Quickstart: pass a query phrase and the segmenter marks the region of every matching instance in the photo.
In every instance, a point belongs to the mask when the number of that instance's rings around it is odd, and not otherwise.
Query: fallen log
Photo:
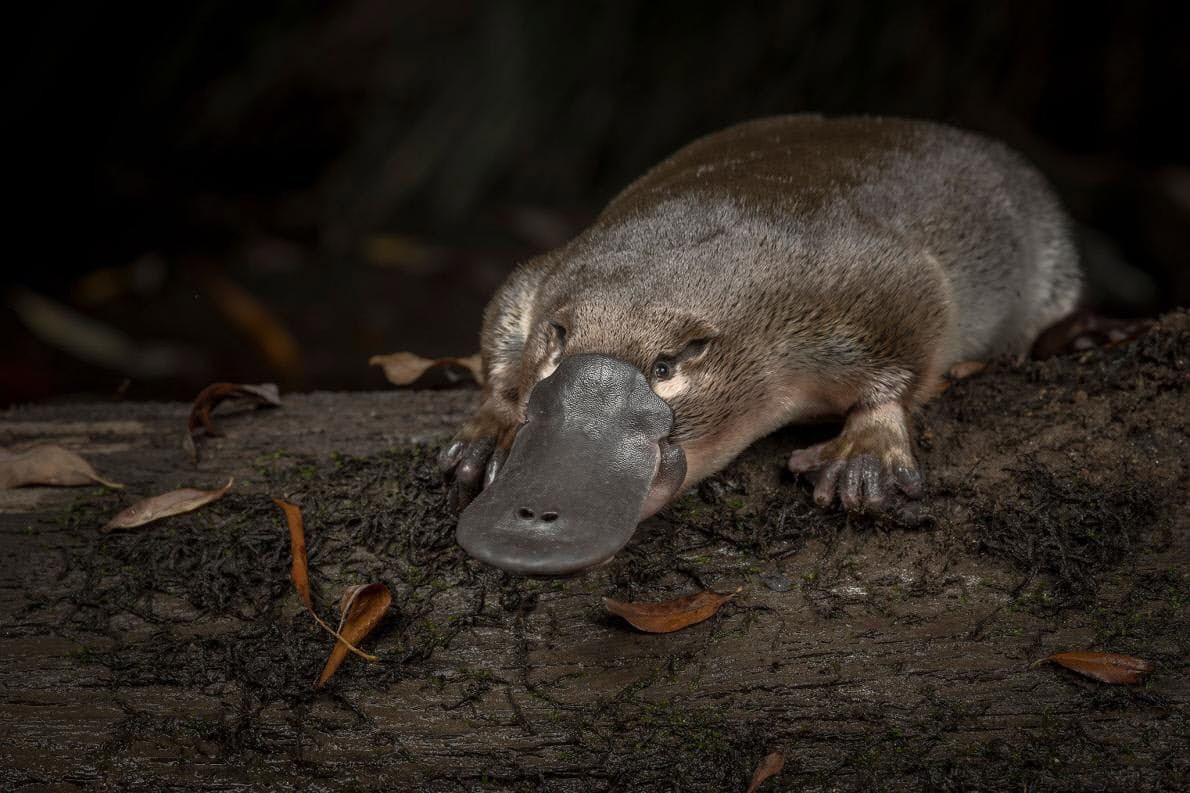
[[[196,468],[178,447],[189,405],[96,403],[20,407],[0,414],[0,447],[53,442],[78,452],[127,489],[30,487],[0,492],[0,782],[6,791],[54,786],[356,789],[361,786],[424,790],[743,790],[763,757],[780,751],[786,764],[765,790],[1038,790],[1173,789],[1187,779],[1190,618],[1187,398],[1190,314],[1178,312],[1128,345],[1026,364],[998,363],[950,387],[919,418],[918,451],[929,485],[922,524],[904,527],[812,508],[807,486],[784,472],[783,459],[814,432],[783,430],[645,524],[614,562],[582,578],[553,581],[516,580],[475,564],[457,550],[433,464],[434,452],[475,405],[475,391],[285,395],[279,410],[222,414]],[[289,537],[274,496],[303,508],[314,605],[331,618],[345,586],[377,580],[393,593],[392,609],[367,642],[378,663],[349,658],[321,692],[311,687],[334,641],[312,623],[290,585]],[[669,634],[643,634],[603,611],[603,598],[655,602],[707,589],[726,592],[744,589],[708,620]],[[111,516],[143,497],[182,487],[216,488],[235,476],[236,487],[215,504],[123,534],[100,531]],[[1056,652],[1088,649],[1127,653],[1156,665],[1144,686],[1106,686],[1037,660]]]

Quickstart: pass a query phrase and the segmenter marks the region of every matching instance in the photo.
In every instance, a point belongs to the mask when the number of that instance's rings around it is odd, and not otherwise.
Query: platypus
[[[992,140],[932,122],[874,117],[831,118],[801,115],[750,121],[698,139],[647,172],[616,196],[591,225],[568,244],[521,264],[504,282],[485,311],[480,342],[485,379],[482,404],[440,456],[452,503],[462,509],[456,539],[471,556],[517,575],[564,575],[601,565],[628,543],[638,523],[737,455],[752,442],[789,423],[840,417],[843,430],[832,440],[792,452],[787,467],[812,478],[816,504],[879,513],[921,495],[923,481],[912,449],[910,415],[935,393],[952,364],[1026,353],[1038,334],[1074,311],[1083,285],[1067,218],[1042,176],[1014,152]]]

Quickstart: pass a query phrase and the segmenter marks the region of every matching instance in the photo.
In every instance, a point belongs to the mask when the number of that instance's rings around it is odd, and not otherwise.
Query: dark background
[[[341,0],[336,2],[97,4],[46,3],[9,20],[4,89],[10,155],[11,243],[0,317],[0,403],[72,396],[188,399],[209,380],[277,381],[286,389],[385,387],[369,355],[408,349],[431,356],[474,352],[482,305],[517,261],[567,240],[634,176],[692,138],[740,120],[784,112],[896,114],[942,120],[997,136],[1026,153],[1051,179],[1076,220],[1097,304],[1112,314],[1138,316],[1190,303],[1190,115],[1184,110],[1190,78],[1190,3],[890,3],[823,0],[783,3],[587,3]]]

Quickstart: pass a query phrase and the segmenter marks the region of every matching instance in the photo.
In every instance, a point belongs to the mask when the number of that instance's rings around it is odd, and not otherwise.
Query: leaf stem
[[[378,662],[379,656],[369,654],[357,648],[337,631],[321,619],[313,609],[307,609],[316,622],[345,645],[351,652],[369,662]]]

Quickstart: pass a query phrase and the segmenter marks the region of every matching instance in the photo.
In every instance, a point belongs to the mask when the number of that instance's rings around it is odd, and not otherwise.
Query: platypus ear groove
[[[711,340],[711,337],[702,337],[689,341],[686,345],[671,361],[675,364],[687,362],[695,360],[702,356]]]
[[[550,320],[548,323],[550,331],[558,345],[559,349],[564,347],[566,340],[568,331],[566,327],[558,321]]]

